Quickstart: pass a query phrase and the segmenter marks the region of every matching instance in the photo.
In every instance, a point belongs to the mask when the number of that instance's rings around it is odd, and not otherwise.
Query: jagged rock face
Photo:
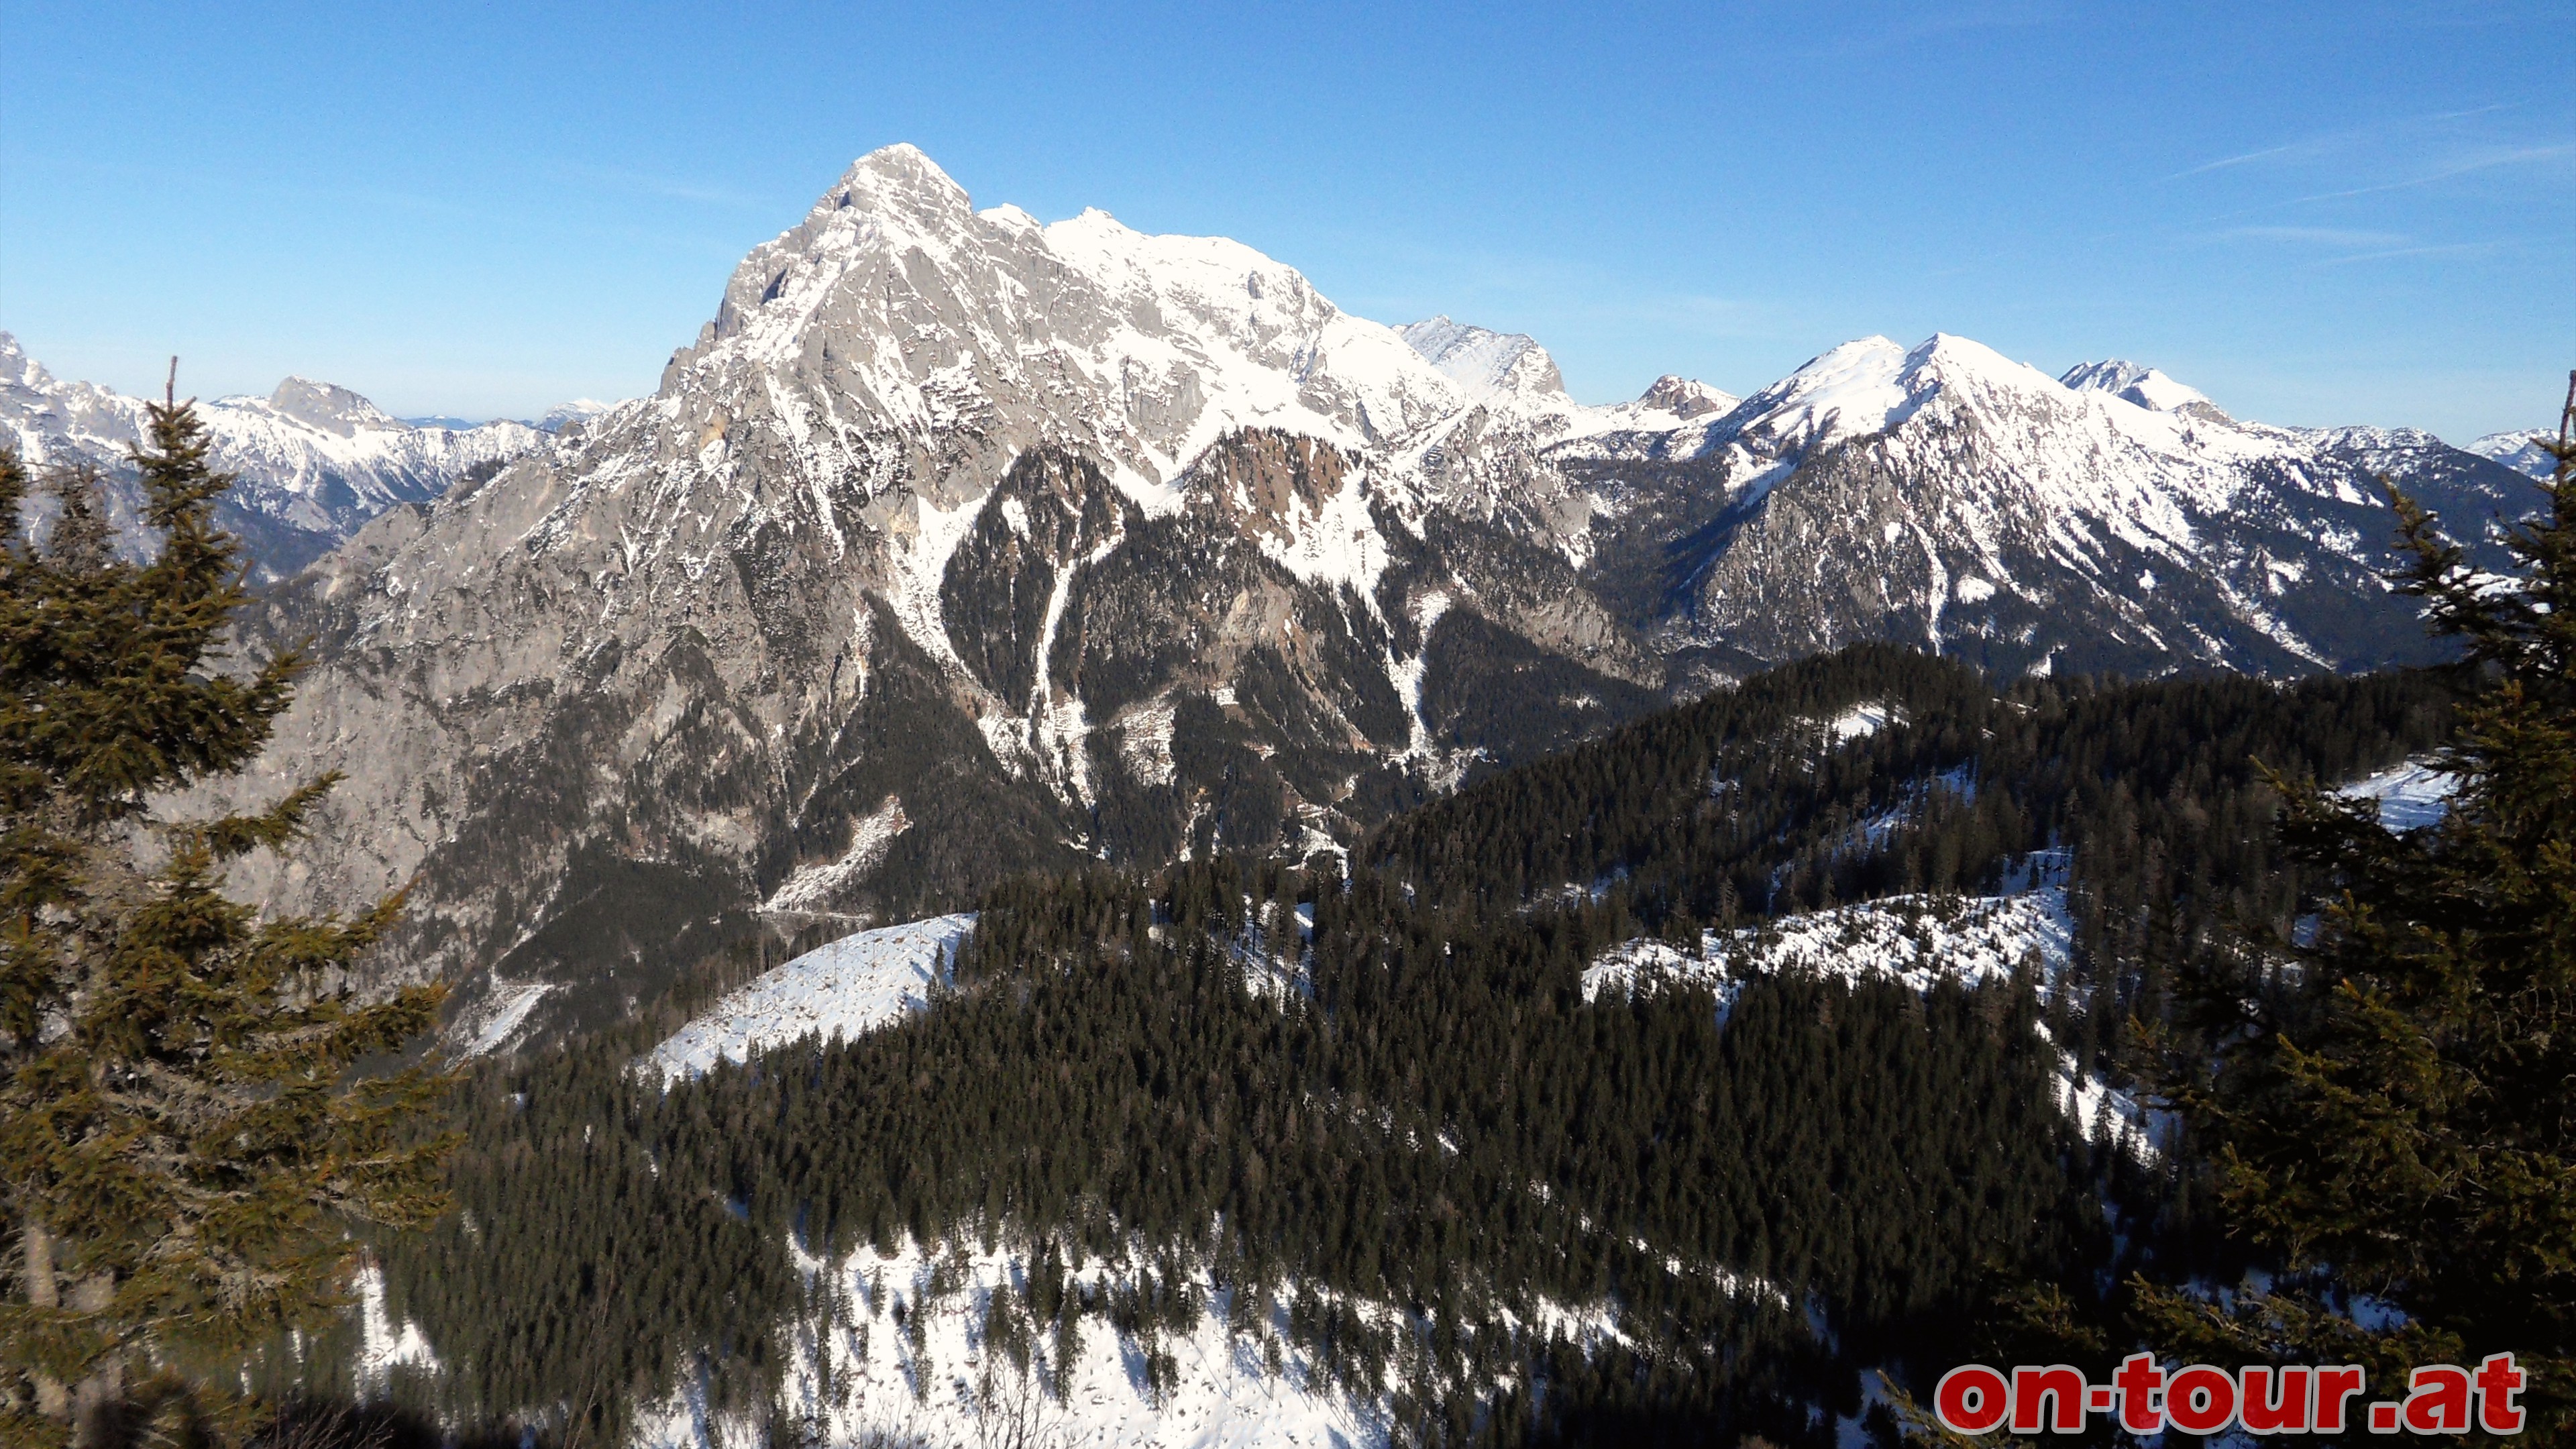
[[[2493,563],[2487,516],[2522,504],[2512,473],[2419,432],[2277,429],[2233,421],[2194,391],[2129,363],[2090,364],[2057,382],[1962,339],[1937,337],[1910,352],[1878,338],[1837,349],[1650,460],[1580,465],[1609,524],[1596,528],[1595,585],[1666,653],[1735,670],[1871,637],[1913,641],[2005,673],[2062,668],[2150,673],[2200,666],[2278,673],[2366,667],[2435,657],[2409,607],[2381,578],[2394,521],[2376,480],[2389,475],[2466,527]]]
[[[1737,406],[1740,399],[1696,381],[1667,373],[1658,378],[1638,400],[1636,406],[1640,409],[1666,412],[1683,421],[1725,413]]]
[[[794,229],[748,256],[696,344],[674,355],[657,396],[601,412],[496,475],[385,513],[272,601],[256,633],[320,639],[319,660],[250,788],[266,793],[326,768],[347,774],[294,873],[245,874],[243,890],[282,907],[347,904],[416,879],[412,922],[388,969],[469,977],[464,1003],[536,980],[579,985],[553,1009],[605,1013],[752,921],[906,916],[957,904],[1009,872],[1228,849],[1301,853],[1334,843],[1467,774],[1546,750],[1754,664],[1865,636],[1915,639],[2004,668],[2223,665],[2289,670],[2377,662],[2418,631],[2361,571],[2387,517],[2358,478],[2391,463],[2468,498],[2507,474],[2419,435],[2295,433],[2150,405],[2168,392],[2114,369],[2073,387],[1957,341],[1852,344],[1746,402],[1670,377],[1633,404],[1589,409],[1568,399],[1535,343],[1451,325],[1406,335],[1342,314],[1290,269],[1223,239],[1142,237],[1097,212],[1045,227],[1010,207],[981,211],[920,153],[901,146],[862,159]]]
[[[545,443],[542,433],[507,420],[466,428],[416,426],[393,419],[358,394],[330,384],[289,377],[266,399],[233,396],[198,405],[211,438],[213,466],[239,479],[218,505],[218,521],[248,542],[257,579],[276,580],[302,568],[391,506],[432,499],[465,477],[483,475]],[[36,466],[83,461],[105,474],[111,519],[127,552],[139,554],[149,548],[127,449],[143,436],[146,403],[90,384],[61,382],[25,354],[12,336],[0,332],[0,441]],[[40,506],[35,523],[51,513]]]

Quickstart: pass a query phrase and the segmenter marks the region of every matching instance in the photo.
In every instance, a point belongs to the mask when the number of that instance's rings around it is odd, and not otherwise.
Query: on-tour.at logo
[[[2023,1365],[2006,1372],[1980,1364],[1961,1365],[1945,1373],[1935,1390],[1935,1417],[1945,1428],[1972,1437],[2007,1427],[2016,1434],[2082,1434],[2090,1414],[2114,1415],[2119,1428],[2142,1436],[2172,1429],[2200,1435],[2240,1429],[2252,1434],[2366,1431],[2375,1434],[2462,1435],[2475,1426],[2493,1435],[2519,1434],[2526,1416],[2517,1401],[2526,1379],[2510,1352],[2487,1356],[2474,1371],[2447,1363],[2411,1368],[2405,1397],[2352,1404],[2367,1393],[2367,1372],[2358,1365],[2296,1366],[2254,1365],[2233,1371],[2198,1363],[2166,1372],[2147,1352],[2129,1355],[2107,1383],[2090,1383],[2081,1369],[2070,1365]]]

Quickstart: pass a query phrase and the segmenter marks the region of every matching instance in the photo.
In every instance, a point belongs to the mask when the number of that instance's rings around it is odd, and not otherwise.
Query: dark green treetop
[[[2383,828],[2370,802],[2338,799],[2311,781],[2282,780],[2284,846],[2335,883],[2308,944],[2265,948],[2255,986],[2210,979],[2195,994],[2215,1057],[2180,1051],[2168,1058],[2163,1085],[2214,1162],[2218,1189],[2235,1229],[2290,1270],[2273,1288],[2222,1308],[2194,1295],[2141,1287],[2140,1307],[2156,1340],[2201,1361],[2359,1361],[2376,1369],[2377,1387],[2404,1390],[2403,1366],[2515,1352],[2534,1374],[2525,1398],[2543,1432],[2576,1429],[2576,683],[2576,379],[2572,379],[2542,513],[2508,532],[2517,576],[2480,575],[2411,498],[2395,494],[2406,560],[2394,582],[2425,600],[2430,628],[2465,642],[2468,664],[2491,683],[2462,710],[2462,731],[2436,758],[2458,789],[2440,825],[2404,833]],[[2353,1311],[2361,1294],[2396,1314]]]
[[[229,1364],[279,1329],[317,1322],[337,1304],[353,1254],[349,1223],[414,1224],[440,1211],[447,1140],[424,1127],[445,1084],[432,1063],[388,1074],[357,1071],[365,1060],[401,1050],[434,1024],[438,987],[367,993],[356,968],[399,912],[399,893],[350,916],[267,916],[220,893],[227,861],[292,844],[333,778],[314,780],[255,813],[163,820],[154,800],[239,771],[264,747],[301,665],[292,653],[227,670],[231,623],[247,600],[237,544],[210,521],[229,479],[208,467],[206,437],[188,404],[153,407],[147,441],[135,454],[159,551],[144,562],[111,551],[92,479],[67,473],[52,480],[62,505],[42,547],[11,534],[0,546],[0,1206],[0,1246],[17,1270],[0,1305],[0,1443],[97,1443],[147,1428],[166,1438],[229,1440],[259,1421]],[[0,451],[0,519],[19,519],[31,480],[18,458]]]

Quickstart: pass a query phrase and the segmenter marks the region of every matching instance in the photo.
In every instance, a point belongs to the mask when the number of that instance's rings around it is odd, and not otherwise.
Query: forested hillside
[[[2048,1282],[2085,1297],[2131,1269],[2177,1274],[2200,1252],[2176,1152],[2120,1146],[2061,1105],[2065,1076],[2117,1078],[2129,1019],[2156,1020],[2173,971],[2226,968],[2225,931],[2291,928],[2302,884],[2275,861],[2259,766],[2336,782],[2394,763],[2443,736],[2454,688],[2442,675],[2132,684],[2027,679],[2000,693],[1960,665],[1873,645],[1785,667],[1398,817],[1338,864],[1214,857],[1143,875],[1101,869],[996,888],[932,1008],[850,1042],[806,1042],[668,1089],[634,1062],[745,965],[721,963],[626,1027],[471,1074],[456,1214],[434,1232],[381,1246],[392,1311],[423,1329],[440,1367],[393,1373],[394,1392],[454,1424],[515,1422],[588,1443],[680,1389],[790,1435],[834,1412],[824,1340],[902,1359],[919,1398],[934,1374],[920,1322],[961,1294],[986,1376],[1005,1363],[1040,1390],[1089,1334],[1130,1345],[1149,1385],[1172,1372],[1160,1345],[1218,1314],[1258,1362],[1376,1403],[1404,1442],[1834,1440],[1838,1420],[1889,1433],[1864,1404],[1862,1370],[1946,1365],[2004,1283]],[[1996,891],[2041,851],[2066,852],[2067,966],[1920,992],[1895,980],[1789,972],[1708,988],[1587,992],[1585,969],[1633,937],[1686,941],[1863,898]],[[972,1246],[1015,1265],[991,1292],[956,1271],[860,1306],[823,1267]]]

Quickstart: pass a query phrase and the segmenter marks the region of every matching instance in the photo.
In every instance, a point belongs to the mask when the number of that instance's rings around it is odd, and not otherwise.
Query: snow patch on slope
[[[818,913],[828,911],[841,890],[881,865],[894,840],[911,827],[899,798],[889,796],[876,811],[854,823],[850,846],[839,859],[799,869],[759,907],[769,913]]]
[[[723,998],[712,1010],[681,1029],[646,1056],[644,1067],[668,1082],[705,1073],[724,1060],[739,1061],[814,1034],[827,1040],[852,1038],[927,1007],[933,993],[948,984],[948,972],[976,920],[973,914],[952,914],[857,933],[784,963]]]
[[[987,1333],[993,1301],[1025,1293],[1033,1264],[1021,1248],[959,1244],[943,1252],[908,1240],[885,1258],[865,1247],[836,1263],[804,1260],[818,1298],[836,1308],[796,1324],[781,1390],[782,1417],[808,1426],[821,1443],[1056,1444],[1148,1449],[1346,1448],[1387,1444],[1390,1415],[1384,1399],[1361,1399],[1335,1383],[1288,1338],[1287,1303],[1277,1300],[1241,1334],[1230,1329],[1236,1288],[1216,1285],[1202,1269],[1186,1273],[1175,1287],[1194,1305],[1186,1328],[1161,1328],[1146,1339],[1119,1332],[1102,1313],[1081,1313],[1074,1341],[1058,1340],[1052,1324],[1033,1325],[1025,1368]],[[684,1390],[639,1416],[638,1449],[732,1449],[723,1425],[711,1423],[703,1403]],[[1099,1299],[1136,1286],[1141,1264],[1092,1261],[1067,1275]],[[1391,1309],[1353,1304],[1375,1322],[1393,1319]]]
[[[2052,998],[2070,961],[2074,922],[2066,898],[2067,858],[2063,852],[2040,852],[2024,859],[1995,896],[1904,895],[1785,917],[1727,933],[1706,930],[1693,945],[1642,937],[1613,947],[1588,966],[1580,980],[1587,1000],[1691,987],[1711,991],[1723,1022],[1747,982],[1788,972],[1849,982],[1892,979],[1921,994],[1945,979],[1969,987],[2008,983],[2026,974],[2044,1001]],[[2146,1161],[2156,1156],[2162,1126],[2138,1103],[2061,1050],[2056,1091],[2060,1107],[2079,1125],[2105,1128]]]
[[[369,1261],[359,1269],[354,1283],[359,1299],[360,1343],[355,1368],[362,1393],[382,1393],[393,1369],[401,1367],[421,1368],[435,1373],[441,1365],[419,1326],[408,1319],[396,1325],[388,1315],[385,1280],[381,1268]]]
[[[2446,817],[2460,784],[2459,777],[2422,760],[2412,760],[2335,789],[2334,795],[2347,800],[2375,801],[2379,822],[2389,830],[2402,833],[2437,825]]]
[[[1872,701],[1854,705],[1827,723],[1826,728],[1838,745],[1875,735],[1894,719],[1901,723],[1902,715],[1884,702]]]
[[[487,1054],[506,1046],[546,996],[559,988],[559,983],[536,981],[508,981],[496,975],[490,979],[486,1006],[481,1012],[457,1023],[463,1039],[462,1055],[472,1057]]]

